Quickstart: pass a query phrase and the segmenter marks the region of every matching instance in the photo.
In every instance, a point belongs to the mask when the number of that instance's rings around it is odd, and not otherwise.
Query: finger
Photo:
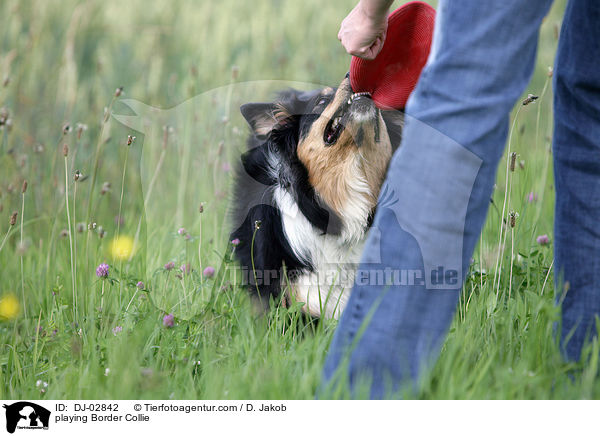
[[[370,59],[375,59],[381,51],[383,49],[383,45],[384,45],[383,39],[378,37],[369,49],[368,51],[368,55],[372,58]]]
[[[354,56],[364,59],[369,60],[373,58],[369,57],[368,49],[358,49],[356,50],[348,50],[348,52]]]
[[[359,56],[363,59],[368,60],[372,60],[376,57],[375,56],[372,51],[369,51],[367,52],[361,56]]]
[[[371,47],[371,52],[374,59],[378,54],[379,54],[383,47],[383,43],[381,39],[379,38],[378,38]]]

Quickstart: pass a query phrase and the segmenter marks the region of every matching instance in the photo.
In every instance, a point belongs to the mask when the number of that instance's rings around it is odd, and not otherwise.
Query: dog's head
[[[275,182],[291,193],[302,210],[298,195],[299,178],[304,177],[314,191],[317,201],[340,221],[341,226],[332,226],[328,222],[328,232],[337,227],[351,237],[361,237],[377,202],[377,198],[393,149],[398,145],[403,115],[399,112],[383,112],[376,107],[367,93],[353,93],[347,76],[337,89],[328,87],[321,90],[306,92],[291,90],[281,93],[276,101],[271,103],[250,103],[241,107],[242,113],[253,129],[253,138],[250,142],[251,146],[264,146],[269,150],[270,173]]]

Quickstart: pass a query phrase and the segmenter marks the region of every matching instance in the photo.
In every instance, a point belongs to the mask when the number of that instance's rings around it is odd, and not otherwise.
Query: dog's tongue
[[[389,15],[387,33],[383,48],[376,58],[370,61],[356,57],[352,57],[350,68],[350,83],[354,92],[370,92],[376,105],[383,109],[403,109],[416,84],[429,55],[433,33],[435,17],[435,10],[427,4],[419,1],[415,1],[404,4]]]

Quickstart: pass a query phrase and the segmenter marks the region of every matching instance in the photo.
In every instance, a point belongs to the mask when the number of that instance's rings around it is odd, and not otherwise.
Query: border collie
[[[236,258],[248,273],[248,288],[268,308],[270,298],[282,298],[284,304],[302,303],[303,312],[318,317],[338,318],[347,303],[367,231],[370,226],[389,161],[395,148],[400,142],[404,114],[399,111],[383,111],[376,107],[368,93],[353,93],[347,76],[336,90],[330,87],[305,93],[294,89],[281,92],[275,102],[245,104],[240,109],[251,128],[247,151],[241,156],[241,163],[237,169],[234,191],[233,218],[238,225],[231,234],[231,239],[239,239],[240,243],[235,249]]]

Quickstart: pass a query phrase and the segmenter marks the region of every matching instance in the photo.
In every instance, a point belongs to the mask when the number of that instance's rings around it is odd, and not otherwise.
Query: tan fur
[[[320,197],[337,213],[343,218],[346,213],[348,203],[352,200],[350,196],[362,195],[372,209],[376,206],[377,199],[392,152],[390,140],[382,117],[379,113],[379,142],[375,142],[375,121],[362,123],[364,138],[359,148],[354,141],[360,124],[352,121],[345,128],[337,142],[331,146],[327,146],[323,139],[323,132],[328,122],[342,104],[349,99],[352,94],[348,79],[344,79],[337,91],[334,99],[313,124],[308,134],[298,145],[298,156],[308,170],[310,182]],[[368,185],[368,192],[357,193],[352,187],[360,180]]]

